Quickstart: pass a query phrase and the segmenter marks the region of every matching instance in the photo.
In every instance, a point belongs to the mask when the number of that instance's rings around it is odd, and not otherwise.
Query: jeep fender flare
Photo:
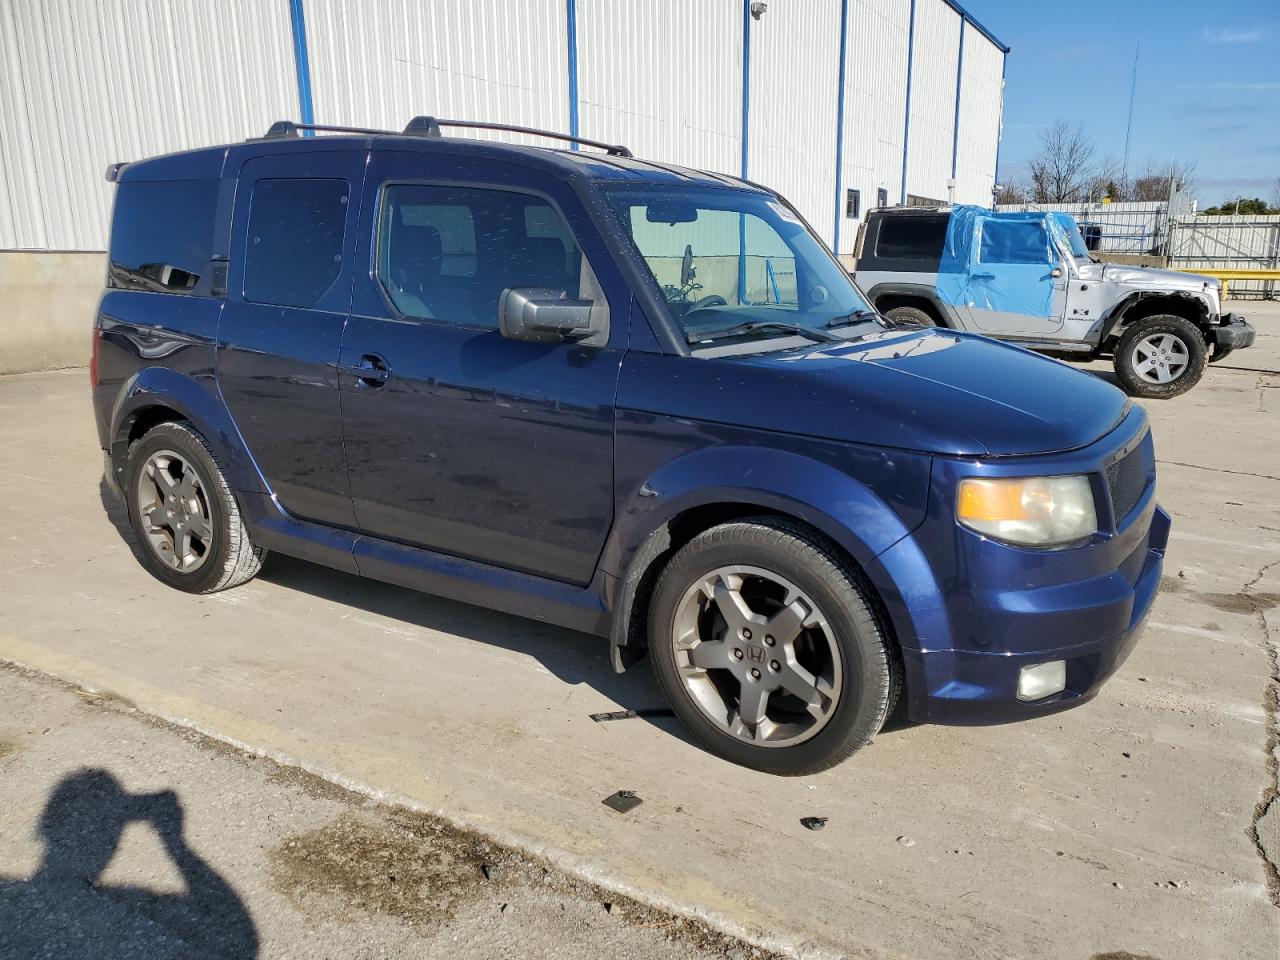
[[[673,529],[680,520],[701,509],[733,505],[749,516],[752,507],[766,513],[785,515],[813,527],[847,553],[869,577],[877,590],[898,597],[897,585],[878,583],[884,569],[873,564],[876,557],[910,534],[914,528],[872,490],[841,470],[796,453],[752,447],[726,445],[698,450],[665,465],[633,490],[618,507],[617,518],[600,560],[606,583],[606,603],[613,613],[610,635],[613,664],[618,673],[641,657],[646,641],[647,593],[656,564],[674,545]]]
[[[865,293],[873,305],[877,304],[880,298],[886,296],[907,297],[924,301],[931,305],[937,314],[943,321],[942,325],[954,329],[965,329],[962,319],[955,307],[944,302],[939,296],[935,287],[930,285],[910,282],[886,281],[876,284]]]
[[[1155,297],[1167,300],[1183,301],[1196,307],[1199,318],[1170,310],[1176,315],[1183,316],[1204,331],[1208,331],[1209,317],[1209,304],[1202,298],[1192,293],[1166,290],[1133,291],[1111,307],[1101,320],[1096,342],[1100,348],[1114,337],[1118,338],[1127,324],[1126,314],[1141,301]]]
[[[155,366],[142,369],[123,383],[109,417],[110,456],[112,467],[118,474],[125,466],[131,429],[140,416],[154,408],[171,409],[201,434],[227,472],[227,480],[233,491],[240,493],[269,493],[269,489],[241,436],[211,377],[198,378],[166,367]]]

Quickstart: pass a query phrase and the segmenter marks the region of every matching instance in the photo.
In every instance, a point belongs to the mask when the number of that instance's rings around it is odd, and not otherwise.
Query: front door
[[[1037,337],[1054,335],[1062,327],[1066,302],[1067,268],[1052,241],[1043,216],[1023,218],[986,216],[980,219],[978,232],[969,257],[966,303],[972,329],[995,336]]]
[[[337,366],[342,330],[348,314],[351,287],[350,250],[354,240],[365,151],[306,152],[248,160],[241,170],[233,219],[226,305],[220,321],[217,378],[224,398],[250,452],[280,505],[297,517],[355,528],[342,445]]]
[[[459,157],[456,152],[373,152],[361,217],[362,268],[341,353],[344,437],[358,527],[374,536],[577,584],[589,582],[613,516],[613,406],[626,332],[630,295],[576,196],[557,179],[505,162]],[[524,343],[503,338],[498,330],[498,301],[504,288],[545,287],[595,301],[611,312],[615,329],[608,343]]]

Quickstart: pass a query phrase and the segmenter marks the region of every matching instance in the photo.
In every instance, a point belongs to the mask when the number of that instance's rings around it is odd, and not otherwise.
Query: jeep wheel
[[[1180,395],[1193,387],[1203,376],[1208,357],[1208,347],[1201,332],[1188,320],[1174,315],[1156,315],[1137,321],[1126,330],[1114,351],[1114,369],[1127,394],[1141,398],[1166,399]]]
[[[777,774],[798,775],[819,771],[838,763],[869,742],[881,728],[898,693],[897,669],[865,579],[823,539],[792,522],[765,517],[721,525],[699,535],[675,554],[657,582],[650,613],[650,646],[657,676],[678,716],[711,751],[736,763]]]
[[[267,552],[252,545],[236,501],[216,461],[200,436],[183,423],[163,423],[145,434],[129,451],[125,489],[129,518],[139,545],[138,556],[144,567],[165,584],[193,593],[209,593],[235,586],[252,578],[258,571]]]
[[[917,307],[904,305],[891,308],[885,312],[885,316],[898,325],[929,327],[937,326],[935,320],[924,310]]]

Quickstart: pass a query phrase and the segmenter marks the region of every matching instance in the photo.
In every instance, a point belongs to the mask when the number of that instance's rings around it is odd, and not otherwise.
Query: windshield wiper
[[[689,343],[708,342],[720,339],[752,333],[757,331],[788,333],[805,337],[818,342],[841,342],[840,338],[819,329],[781,321],[770,321],[759,320],[740,323],[730,327],[697,333],[687,333],[686,338]]]
[[[881,316],[876,310],[860,309],[845,315],[833,318],[825,326],[826,330],[862,322],[881,322]]]

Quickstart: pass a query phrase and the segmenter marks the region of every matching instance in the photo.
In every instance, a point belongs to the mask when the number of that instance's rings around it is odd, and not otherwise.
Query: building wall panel
[[[917,0],[913,58],[906,191],[910,194],[946,201],[949,197],[947,182],[950,177],[956,98],[956,82],[961,16],[943,0]]]
[[[788,0],[770,5],[761,20],[751,22],[750,82],[749,178],[777,190],[791,201],[825,241],[831,243],[833,227],[840,5],[832,0]]]
[[[898,201],[901,177],[902,138],[904,123],[909,2],[898,0],[848,0],[848,11],[841,191],[859,190],[861,210],[857,219],[842,217],[838,253],[852,253],[856,240],[856,232],[868,209],[875,205],[878,189],[885,189],[891,204]]]
[[[580,132],[584,136],[627,145],[637,156],[735,175],[740,172],[741,138],[741,0],[655,0],[643,3],[618,3],[611,0],[577,0]]]
[[[966,30],[960,109],[956,201],[986,205],[991,203],[994,184],[997,147],[1000,135],[1003,99],[1003,79],[1004,53],[977,30],[971,27]]]
[[[415,115],[500,122],[561,131],[569,130],[565,0],[524,0],[517,4],[495,0],[437,0],[428,4],[401,0],[305,0],[312,89],[316,123],[400,129]],[[459,131],[455,134],[547,145],[546,139],[518,138],[508,134]]]
[[[0,6],[1,80],[0,105],[0,248],[101,250],[106,244],[112,190],[102,177],[107,164],[240,139],[264,132],[271,121],[298,113],[287,3],[202,2],[198,0],[102,0],[96,3],[47,0],[41,3],[7,3]]]

